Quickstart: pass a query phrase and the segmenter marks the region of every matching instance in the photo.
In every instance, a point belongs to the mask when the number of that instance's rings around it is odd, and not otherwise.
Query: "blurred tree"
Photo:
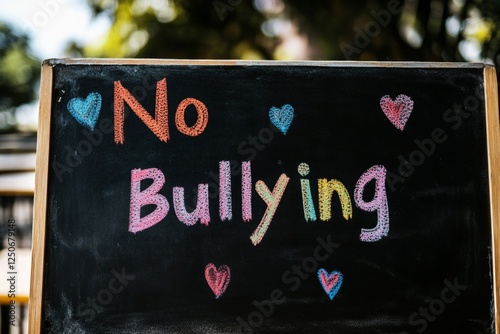
[[[25,103],[31,102],[36,97],[36,82],[38,81],[40,64],[28,51],[28,40],[26,36],[15,33],[9,26],[0,22],[0,132],[14,131],[17,124],[15,114],[15,108]]]
[[[72,45],[72,51],[77,55],[101,57],[211,58],[279,59],[409,60],[434,61],[480,61],[486,58],[498,64],[500,40],[499,18],[500,2],[491,0],[367,0],[357,1],[343,0],[313,1],[290,0],[174,0],[89,0],[96,14],[106,13],[112,17],[113,24],[106,39],[95,44],[84,46]]]
[[[122,1],[94,0],[90,2],[96,14],[107,13],[112,16],[113,24],[105,40],[81,47],[73,45],[71,51],[75,54],[98,57],[146,57],[169,58],[220,58],[267,59],[272,58],[273,41],[263,37],[260,27],[265,18],[262,14],[253,8],[251,1],[235,0],[208,1],[204,0],[126,0]],[[236,7],[228,4],[228,2],[241,3]]]

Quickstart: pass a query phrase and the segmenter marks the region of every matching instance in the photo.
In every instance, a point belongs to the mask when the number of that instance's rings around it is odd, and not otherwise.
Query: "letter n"
[[[141,120],[161,141],[166,142],[169,140],[168,118],[167,91],[167,86],[166,77],[162,80],[157,82],[156,93],[155,116],[154,120],[148,112],[118,80],[114,82],[114,139],[116,144],[123,144],[124,140],[124,124],[125,112],[124,108],[125,102]]]
[[[333,179],[328,181],[327,179],[318,179],[318,186],[320,214],[320,219],[323,221],[327,221],[331,219],[331,203],[332,197],[334,192],[337,192],[341,205],[342,209],[342,213],[345,220],[352,218],[352,205],[349,193],[345,187],[340,181]]]

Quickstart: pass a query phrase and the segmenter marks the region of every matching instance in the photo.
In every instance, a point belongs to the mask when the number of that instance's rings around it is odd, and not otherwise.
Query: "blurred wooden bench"
[[[27,312],[27,306],[29,302],[29,296],[31,261],[31,238],[33,206],[36,135],[32,134],[1,134],[0,139],[0,318],[1,322],[0,329],[1,334],[19,333],[23,334],[27,332],[25,325]],[[8,245],[7,240],[9,219],[15,219],[15,263],[14,270],[10,271],[8,265]],[[14,275],[16,280],[15,297],[9,294],[10,284],[6,279]],[[10,323],[10,309],[11,301],[15,302],[15,328]],[[8,274],[13,271],[15,274]]]

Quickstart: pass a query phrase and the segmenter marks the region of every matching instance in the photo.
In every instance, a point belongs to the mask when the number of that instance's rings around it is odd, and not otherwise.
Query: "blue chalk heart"
[[[290,127],[294,116],[294,109],[291,105],[287,104],[281,107],[282,108],[272,107],[269,111],[269,116],[271,123],[275,126],[285,135]]]
[[[68,102],[67,107],[69,111],[76,120],[83,126],[88,128],[93,131],[99,115],[101,108],[102,102],[102,98],[100,94],[95,92],[89,94],[85,100],[81,98],[77,97],[72,99]]]

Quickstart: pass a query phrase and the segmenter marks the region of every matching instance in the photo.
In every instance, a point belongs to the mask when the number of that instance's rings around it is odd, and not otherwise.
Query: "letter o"
[[[155,88],[155,84],[153,82],[153,84],[147,81],[151,78],[151,76],[147,76],[149,77],[143,77],[142,83],[142,87],[143,87],[150,90]],[[159,81],[164,78],[162,77],[157,77],[157,79],[154,75],[153,78],[157,80],[158,81]]]
[[[212,182],[210,183],[209,184],[208,190],[209,194],[209,198],[216,198],[219,194],[219,187],[216,183]]]
[[[263,323],[264,319],[261,313],[255,311],[251,313],[250,313],[248,317],[248,323],[253,327],[260,327]],[[255,317],[256,316],[258,320],[254,321]]]
[[[421,151],[417,150],[415,150],[410,154],[409,158],[410,162],[413,166],[419,166],[423,164],[425,160],[425,156],[424,155]],[[418,156],[418,161],[417,159]]]
[[[49,21],[49,18],[47,14],[41,11],[38,11],[33,17],[33,22],[37,27],[41,28],[47,25]],[[40,17],[43,20],[41,21],[40,22]]]
[[[380,33],[381,29],[380,25],[376,22],[375,21],[371,21],[366,24],[365,29],[366,34],[373,38],[374,37],[378,35]],[[375,31],[372,31],[371,27],[375,27]]]
[[[136,86],[132,89],[132,93],[136,98],[138,102],[142,101],[147,97],[147,93],[146,89],[142,86]],[[141,94],[138,94],[139,93]]]
[[[205,129],[207,125],[208,121],[208,110],[204,103],[196,99],[192,98],[186,98],[178,105],[175,117],[175,123],[178,131],[184,134],[192,137],[197,136],[202,133]],[[197,114],[197,120],[195,124],[191,127],[187,126],[185,119],[185,109],[192,104],[196,108]]]
[[[93,149],[91,144],[87,141],[86,140],[82,140],[77,144],[76,148],[78,153],[83,157],[87,156],[91,153]],[[85,147],[88,149],[84,150],[84,148]]]
[[[429,310],[435,315],[439,315],[443,313],[445,309],[445,305],[444,304],[441,300],[437,299],[435,299],[431,301],[429,305]],[[437,306],[440,308],[436,309],[436,307]]]
[[[469,96],[465,98],[464,103],[465,109],[468,111],[476,111],[479,106],[479,102],[477,98],[473,96]],[[472,105],[469,103],[472,102]]]
[[[317,270],[318,268],[318,262],[312,257],[306,257],[302,262],[302,266],[304,270],[308,273],[311,273]],[[312,266],[307,265],[309,264],[312,264]]]
[[[268,144],[273,141],[274,137],[274,133],[268,128],[264,128],[258,133],[258,137],[260,141],[264,144]]]
[[[97,297],[98,302],[102,305],[106,305],[110,304],[113,298],[113,297],[112,293],[108,290],[107,289],[103,289],[98,292]],[[106,299],[104,298],[106,295]]]

